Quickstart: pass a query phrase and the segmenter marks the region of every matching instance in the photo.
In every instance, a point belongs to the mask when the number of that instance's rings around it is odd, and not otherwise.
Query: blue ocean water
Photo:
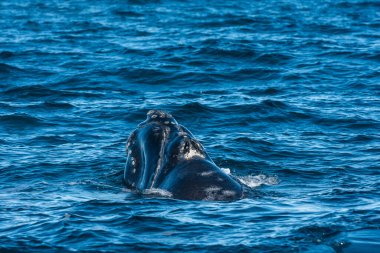
[[[1,0],[0,9],[0,252],[9,252],[255,252],[380,252],[380,3],[374,0],[255,1],[93,0],[48,1],[38,0]],[[235,202],[184,201],[158,195],[134,193],[124,187],[121,176],[125,160],[125,144],[130,132],[144,119],[149,109],[161,109],[169,112],[198,138],[216,163],[251,189],[250,196]]]

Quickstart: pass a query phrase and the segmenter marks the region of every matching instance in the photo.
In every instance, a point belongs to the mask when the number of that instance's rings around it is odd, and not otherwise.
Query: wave
[[[55,135],[46,135],[44,136],[39,136],[32,139],[30,140],[31,144],[41,144],[45,145],[47,144],[58,145],[68,143],[69,141],[63,137]]]
[[[239,59],[244,59],[246,58],[250,59],[258,55],[254,49],[242,48],[231,49],[225,48],[218,48],[206,47],[196,50],[194,53],[195,56],[210,57],[234,58]]]
[[[265,64],[274,65],[278,64],[278,65],[282,64],[286,64],[293,58],[291,55],[279,53],[266,53],[262,54],[254,60],[256,61],[256,62]]]
[[[199,21],[194,24],[197,27],[203,28],[207,28],[214,27],[212,28],[231,27],[248,27],[252,26],[259,27],[268,27],[272,24],[273,20],[269,17],[261,16],[257,16],[253,17],[238,15],[230,14],[227,14],[223,15],[216,15],[218,16],[208,15],[207,17],[207,21]]]
[[[318,125],[326,126],[336,128],[360,129],[380,129],[380,122],[376,120],[359,117],[351,117],[347,118],[318,118],[314,120],[314,123]]]
[[[160,69],[154,68],[122,68],[117,70],[111,75],[116,75],[130,81],[145,84],[157,84],[155,85],[164,84],[169,84],[173,82],[173,72],[165,71]]]
[[[343,1],[335,4],[336,7],[341,8],[348,8],[348,9],[352,8],[356,9],[357,8],[380,8],[380,3],[377,1],[356,1],[358,2],[352,1],[354,2],[348,1]]]
[[[69,103],[65,102],[48,101],[47,101],[42,104],[41,103],[41,107],[45,108],[60,109],[70,109],[75,108],[75,106]]]
[[[25,72],[24,70],[15,66],[9,64],[1,63],[0,64],[0,74],[22,73]]]
[[[1,51],[0,53],[0,57],[1,59],[5,59],[10,58],[14,56],[14,53],[10,51]]]
[[[307,236],[307,238],[314,240],[326,240],[327,238],[331,238],[337,235],[344,230],[341,226],[333,225],[329,226],[311,225],[307,225],[297,229],[296,233],[301,234],[303,234]]]
[[[143,14],[135,11],[127,10],[116,9],[112,11],[112,13],[118,16],[125,17],[133,17],[137,18],[142,17],[145,15]]]
[[[0,115],[0,120],[4,126],[20,128],[29,127],[35,127],[44,125],[48,124],[41,119],[30,115],[25,113],[14,113],[16,114],[4,115]]]
[[[248,186],[248,187],[253,189],[263,185],[275,185],[279,184],[280,181],[278,177],[276,176],[269,176],[262,174],[260,174],[258,175],[238,176],[236,177],[243,185]]]
[[[274,87],[266,87],[268,88],[244,89],[240,89],[239,91],[247,95],[252,96],[273,96],[283,94],[284,92],[282,89]]]
[[[56,94],[56,91],[53,90],[46,87],[42,85],[25,85],[27,86],[23,86],[10,88],[1,93],[5,94],[3,95],[12,96],[16,96],[20,98],[25,98],[38,97],[38,98],[42,97],[51,96]]]
[[[64,99],[66,100],[70,98],[82,97],[93,98],[102,97],[102,94],[93,92],[89,90],[89,91],[60,90],[52,89],[43,85],[27,85],[23,86],[9,88],[2,92],[2,94],[8,97],[15,98],[31,99],[31,100],[35,99],[40,100],[43,98],[49,100],[44,102],[45,107],[59,107],[63,108],[64,107],[68,108],[73,106],[70,103],[58,102],[54,100],[59,99]],[[62,82],[53,84],[56,86],[61,84],[62,86]],[[70,86],[69,84],[65,83],[64,86]]]
[[[274,79],[280,76],[280,72],[278,69],[270,68],[257,67],[255,68],[243,68],[224,73],[225,74],[219,74],[219,77],[220,76],[227,80],[242,81],[247,81],[247,79],[262,80],[267,80]]]
[[[208,105],[197,102],[192,102],[176,106],[171,106],[169,110],[175,115],[197,115],[197,117],[204,116],[216,117],[217,114],[219,119],[223,119],[223,115],[233,114],[237,116],[231,118],[229,116],[229,123],[240,122],[242,125],[245,122],[255,122],[260,121],[263,125],[266,122],[284,122],[303,121],[306,123],[312,120],[315,120],[316,115],[313,114],[300,108],[294,107],[280,100],[269,99],[265,99],[257,103],[249,104],[234,104],[227,106]]]
[[[202,104],[198,102],[193,102],[185,104],[184,104],[176,108],[175,109],[173,112],[174,115],[184,115],[201,114],[205,114],[212,113],[214,110],[206,105]]]
[[[274,143],[269,142],[264,140],[249,138],[251,137],[239,137],[233,140],[242,143],[253,145],[259,145],[270,146],[274,146]]]

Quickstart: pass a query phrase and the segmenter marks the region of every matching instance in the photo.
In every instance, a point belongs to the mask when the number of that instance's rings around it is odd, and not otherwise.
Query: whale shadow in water
[[[152,110],[147,113],[147,119],[143,122],[131,133],[126,146],[127,156],[127,160],[124,172],[124,183],[130,188],[138,191],[142,191],[156,189],[160,189],[170,193],[173,198],[189,200],[216,200],[227,201],[239,199],[243,197],[243,188],[241,184],[221,170],[211,159],[202,146],[186,128],[181,125],[168,113],[158,110]]]

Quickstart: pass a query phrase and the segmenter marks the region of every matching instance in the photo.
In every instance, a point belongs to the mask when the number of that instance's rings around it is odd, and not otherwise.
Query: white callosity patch
[[[125,165],[125,170],[128,166],[129,165],[133,166],[132,173],[134,174],[136,172],[135,159],[131,156],[132,152],[130,148],[128,146],[127,151],[127,159]]]
[[[221,190],[223,188],[216,186],[211,186],[207,188],[204,190],[208,193],[211,193],[216,192]]]
[[[187,160],[197,156],[200,157],[204,158],[204,155],[201,153],[200,153],[195,149],[190,146],[189,151],[184,154],[184,158],[187,159]]]
[[[260,174],[255,176],[251,175],[238,177],[236,178],[243,184],[251,188],[254,188],[263,185],[274,185],[278,184],[280,180],[279,180],[277,176],[269,176],[262,174]]]
[[[164,166],[164,157],[165,147],[168,141],[168,137],[170,133],[170,128],[168,127],[163,127],[162,139],[159,153],[159,157],[157,163],[154,176],[150,186],[151,190],[152,189],[157,179],[160,172]]]
[[[182,149],[182,157],[187,160],[197,157],[205,158],[204,154],[203,153],[198,151],[201,147],[200,143],[198,147],[194,147],[193,143],[188,140],[187,141],[187,136],[184,136],[184,140],[181,145],[180,148],[181,151]]]
[[[173,116],[168,113],[162,112],[164,111],[155,110],[151,110],[146,114],[151,118],[155,118],[159,117],[160,118],[170,118]]]
[[[223,188],[216,186],[211,186],[205,189],[206,197],[202,200],[213,200],[217,199],[218,195],[219,197],[222,189]]]
[[[207,177],[207,176],[211,176],[216,173],[213,171],[205,171],[207,172],[203,172],[199,173],[201,177],[202,176]]]
[[[236,195],[236,192],[229,190],[224,190],[222,191],[222,195],[223,195],[227,197],[231,197]]]

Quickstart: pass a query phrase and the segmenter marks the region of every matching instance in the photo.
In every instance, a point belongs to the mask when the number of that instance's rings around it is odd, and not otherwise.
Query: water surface
[[[206,252],[378,252],[380,247],[380,183],[379,179],[380,131],[380,4],[376,1],[355,0],[323,1],[173,1],[123,0],[85,1],[2,0],[0,7],[0,251],[5,252],[130,252],[134,251],[163,252],[193,251]],[[200,140],[217,165],[224,168],[251,188],[250,196],[234,202],[182,201],[159,196],[132,193],[123,186],[120,175],[125,159],[125,144],[129,134],[144,118],[148,109],[163,109],[171,113]]]

